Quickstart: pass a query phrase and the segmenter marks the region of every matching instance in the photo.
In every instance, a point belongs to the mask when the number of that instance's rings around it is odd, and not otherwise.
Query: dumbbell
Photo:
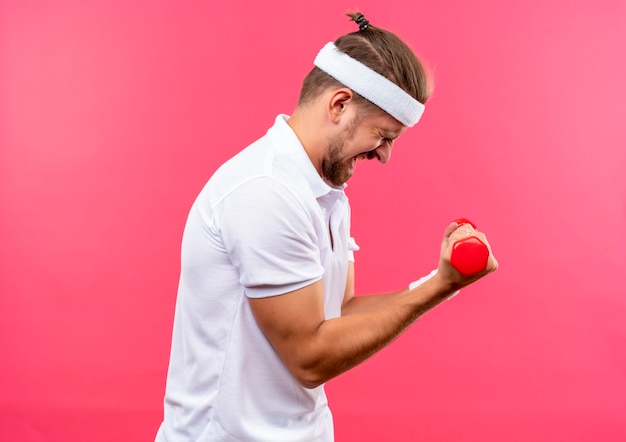
[[[450,261],[454,268],[465,277],[472,276],[485,270],[488,264],[489,252],[488,247],[478,238],[474,236],[469,237],[458,240],[453,245]],[[469,224],[476,230],[476,226],[466,218],[461,218],[454,221],[460,226],[464,224]]]

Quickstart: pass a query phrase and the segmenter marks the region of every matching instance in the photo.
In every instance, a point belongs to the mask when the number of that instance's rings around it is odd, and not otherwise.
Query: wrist
[[[428,274],[415,281],[411,282],[409,285],[409,290],[412,290],[421,285],[429,281],[436,287],[435,290],[438,293],[446,300],[450,299],[458,294],[460,291],[457,287],[450,283],[444,278],[440,275],[437,269],[435,269]]]

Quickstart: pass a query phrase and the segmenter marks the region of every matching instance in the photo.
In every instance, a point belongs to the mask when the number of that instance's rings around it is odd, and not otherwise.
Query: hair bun
[[[358,13],[358,14],[354,20],[359,26],[359,31],[363,31],[367,29],[369,25],[369,21],[366,19],[362,13]]]

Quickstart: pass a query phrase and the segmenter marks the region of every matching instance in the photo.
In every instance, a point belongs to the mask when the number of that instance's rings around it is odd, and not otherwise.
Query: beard
[[[361,120],[359,117],[355,117],[351,122],[345,135],[340,135],[329,139],[327,151],[328,153],[327,157],[322,160],[322,169],[323,177],[334,186],[339,187],[346,183],[348,179],[352,176],[353,170],[353,158],[346,159],[343,153],[346,142],[352,138]]]
[[[338,187],[344,184],[352,175],[352,159],[347,160],[343,159],[343,149],[345,142],[344,138],[337,137],[329,140],[328,147],[328,156],[322,160],[322,169],[323,177],[333,185]]]

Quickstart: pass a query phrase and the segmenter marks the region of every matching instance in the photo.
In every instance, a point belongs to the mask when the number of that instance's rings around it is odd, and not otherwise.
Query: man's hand
[[[484,233],[477,231],[471,223],[465,223],[453,222],[448,225],[445,231],[441,247],[440,258],[437,274],[451,287],[457,290],[472,283],[497,269],[498,265],[497,261],[492,253],[491,248]],[[459,271],[452,266],[451,261],[454,246],[458,241],[465,240],[470,237],[475,237],[487,247],[489,254],[486,267],[480,272],[467,276],[462,275]]]

